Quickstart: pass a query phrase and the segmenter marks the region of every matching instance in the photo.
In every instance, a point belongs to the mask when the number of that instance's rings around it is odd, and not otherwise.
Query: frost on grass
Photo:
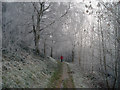
[[[90,73],[89,72],[85,72],[83,68],[81,68],[81,66],[77,63],[68,63],[69,66],[71,70],[71,71],[75,72],[71,75],[73,75],[73,80],[76,88],[99,88],[104,87],[103,79],[101,78],[99,74],[94,71]]]
[[[48,80],[51,76],[54,70],[54,68],[58,65],[53,62],[51,62],[51,58],[42,58],[38,56],[36,58],[32,58],[35,56],[30,55],[26,54],[28,53],[22,52],[22,56],[18,55],[19,56],[12,54],[3,54],[3,58],[2,60],[3,64],[2,68],[3,68],[2,74],[3,73],[2,77],[3,81],[2,84],[3,88],[43,88],[47,87]],[[23,61],[22,58],[24,57],[25,57]]]
[[[75,88],[91,88],[85,83],[84,82],[84,77],[80,71],[79,70],[79,69],[76,64],[71,63],[69,64],[68,64],[72,72],[73,70],[74,72],[75,73],[71,75],[73,75],[73,79],[75,86]]]

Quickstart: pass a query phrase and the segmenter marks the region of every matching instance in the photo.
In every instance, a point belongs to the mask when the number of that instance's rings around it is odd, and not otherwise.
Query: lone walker
[[[63,56],[61,56],[61,63],[63,60]]]

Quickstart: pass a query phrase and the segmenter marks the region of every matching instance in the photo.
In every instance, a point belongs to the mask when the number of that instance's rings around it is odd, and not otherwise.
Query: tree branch
[[[34,8],[37,12],[38,14],[39,12],[39,11],[35,5],[35,2],[32,2]]]
[[[70,4],[69,7],[66,12],[62,15],[56,20],[54,20],[54,21],[43,28],[39,30],[41,31],[47,28],[53,24],[57,21],[59,20],[67,14],[70,8]]]
[[[43,8],[43,12],[47,10],[47,8],[48,10],[51,5],[50,3],[49,6],[44,9]]]

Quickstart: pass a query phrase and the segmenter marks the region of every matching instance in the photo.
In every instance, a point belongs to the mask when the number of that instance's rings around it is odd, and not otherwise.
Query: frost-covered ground
[[[68,63],[69,66],[71,70],[72,71],[75,73],[72,73],[73,77],[73,81],[74,81],[75,88],[100,88],[100,84],[99,86],[98,83],[95,83],[99,80],[100,82],[99,78],[100,80],[100,77],[96,77],[94,74],[86,73],[83,71],[77,63]]]
[[[73,75],[72,73],[73,77],[75,88],[89,88],[89,86],[84,82],[85,78],[84,77],[77,66],[78,65],[72,64],[74,63],[70,63],[68,64],[72,72],[73,71],[74,71]]]
[[[2,83],[3,88],[43,88],[47,87],[47,85],[51,76],[54,71],[54,70],[57,66],[57,65],[56,61],[52,58],[50,57],[44,58],[37,56],[31,55],[25,52],[22,52],[22,54],[15,54],[11,53],[3,54],[2,63],[3,61],[2,70],[2,80],[3,78]]]

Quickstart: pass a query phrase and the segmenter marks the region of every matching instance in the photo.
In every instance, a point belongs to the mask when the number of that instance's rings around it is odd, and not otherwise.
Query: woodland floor
[[[69,63],[65,62],[60,63],[62,62],[58,62],[58,66],[60,66],[58,68],[55,72],[51,78],[51,80],[49,84],[50,84],[49,87],[50,88],[95,88],[95,86],[93,86],[91,80],[83,75],[81,71],[81,73],[77,73],[79,72],[73,68],[75,67],[71,66],[74,65]]]
[[[57,88],[75,88],[74,85],[73,79],[71,74],[70,76],[70,70],[67,64],[65,63],[63,63],[63,69],[62,67],[63,71],[62,69],[62,74],[60,78],[60,82],[58,83]]]
[[[59,69],[55,71],[55,72],[51,78],[50,84],[49,87],[52,88],[75,88],[74,85],[73,79],[71,74],[70,73],[70,69],[67,64],[63,62],[63,63],[60,62],[58,63],[62,65],[57,65],[61,67],[58,67]]]
[[[83,70],[80,71],[77,65],[73,63],[61,62],[54,59],[50,57],[43,58],[38,56],[32,55],[30,55],[25,52],[22,53],[24,54],[20,56],[20,55],[13,54],[11,53],[1,55],[3,56],[2,61],[3,61],[2,70],[2,84],[3,88],[94,88],[95,84],[94,84],[93,86],[91,81],[96,81],[95,83],[99,80],[97,78],[96,80],[93,74],[87,75],[84,74]],[[26,57],[24,60],[23,57]],[[89,76],[90,78],[90,79],[88,78]]]

